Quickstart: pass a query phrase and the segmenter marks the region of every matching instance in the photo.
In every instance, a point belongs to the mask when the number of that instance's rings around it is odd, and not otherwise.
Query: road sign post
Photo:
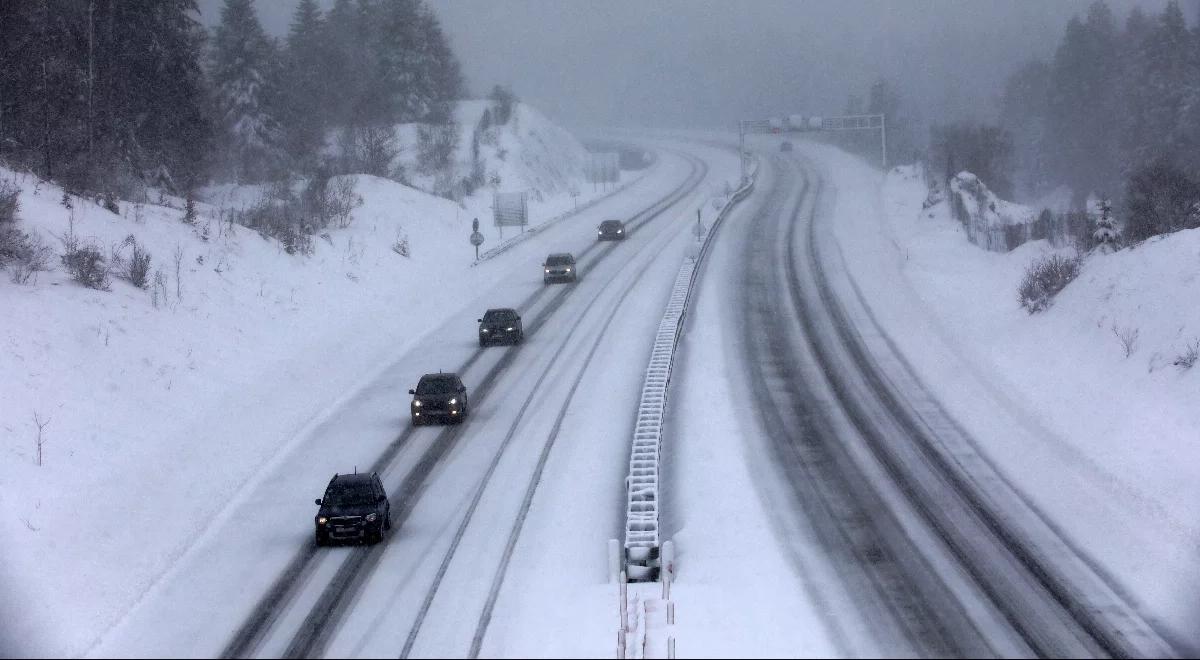
[[[472,227],[472,232],[469,239],[471,244],[475,249],[475,260],[479,261],[479,247],[484,241],[484,235],[478,231],[479,227],[479,222],[477,218],[473,220]]]

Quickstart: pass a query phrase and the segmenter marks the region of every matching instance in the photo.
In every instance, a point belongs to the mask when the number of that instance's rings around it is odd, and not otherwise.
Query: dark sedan
[[[335,474],[328,484],[323,498],[314,501],[320,508],[315,518],[315,539],[318,546],[327,545],[334,542],[381,542],[391,527],[390,504],[377,473],[365,474]]]
[[[423,375],[416,388],[408,391],[414,396],[411,405],[412,422],[415,427],[436,420],[451,423],[460,423],[470,414],[466,388],[455,373],[440,373]]]
[[[478,331],[479,343],[481,347],[499,343],[508,344],[517,344],[523,340],[523,331],[521,319],[516,310],[508,308],[488,309],[482,319],[478,319],[479,325]]]
[[[577,265],[572,254],[568,253],[554,253],[549,255],[543,265],[544,273],[544,284],[556,282],[575,282],[578,277]]]
[[[626,234],[624,223],[619,220],[605,220],[599,226],[597,240],[625,240]]]

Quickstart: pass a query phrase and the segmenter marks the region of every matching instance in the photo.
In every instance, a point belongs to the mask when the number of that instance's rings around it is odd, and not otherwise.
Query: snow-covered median
[[[1199,371],[1176,365],[1200,336],[1197,280],[1200,275],[1200,231],[1182,232],[1111,254],[1094,254],[1085,260],[1079,277],[1062,291],[1047,311],[1031,316],[1017,304],[1017,288],[1029,262],[1055,250],[1040,240],[1004,254],[987,252],[971,244],[944,204],[922,210],[926,189],[914,171],[897,167],[886,177],[855,158],[828,147],[810,146],[804,152],[823,165],[838,191],[833,227],[850,271],[881,324],[950,413],[963,423],[988,457],[1075,546],[1185,652],[1197,652],[1195,594],[1200,584],[1200,447]]]

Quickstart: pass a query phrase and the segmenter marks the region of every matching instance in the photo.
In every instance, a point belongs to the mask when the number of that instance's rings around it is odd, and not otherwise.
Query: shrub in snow
[[[185,224],[195,225],[197,220],[197,214],[195,202],[190,192],[186,195],[184,214],[182,220]]]
[[[1019,304],[1031,314],[1042,311],[1050,305],[1054,296],[1078,276],[1081,262],[1078,256],[1066,257],[1056,254],[1033,262],[1026,271],[1018,290]]]
[[[149,283],[151,256],[145,248],[137,244],[132,235],[126,239],[131,246],[131,254],[125,269],[125,274],[128,280],[136,287],[145,289]]]
[[[51,252],[50,248],[44,245],[39,237],[20,230],[16,226],[20,189],[9,181],[0,181],[0,268],[5,268],[9,271],[11,280],[17,284],[27,284],[39,272],[47,270]]]
[[[109,191],[102,196],[101,203],[102,206],[109,211],[115,214],[119,214],[119,207],[117,198],[115,192]]]
[[[403,183],[403,169],[393,171],[392,164],[401,151],[394,129],[388,125],[356,126],[344,129],[339,138],[341,157],[339,169],[341,173],[364,173],[382,177],[390,177]]]
[[[274,238],[278,240],[285,251],[289,254],[311,255],[314,248],[311,234],[316,229],[305,222],[300,202],[292,192],[290,182],[284,181],[272,186],[269,192],[250,208],[234,212],[239,223],[257,231],[265,238]]]
[[[408,237],[402,230],[398,230],[395,242],[394,242],[392,247],[393,251],[402,256],[406,257],[410,256]]]
[[[1124,355],[1127,359],[1136,349],[1136,345],[1140,332],[1137,328],[1131,327],[1123,327],[1119,326],[1114,323],[1111,329],[1113,333],[1120,342]]]
[[[459,134],[457,124],[451,123],[446,125],[436,126],[421,125],[418,129],[418,139],[417,168],[420,174],[431,175],[451,169],[454,154],[458,141]]]
[[[53,253],[52,249],[43,243],[40,237],[11,229],[0,228],[0,264],[8,268],[11,281],[16,284],[28,284],[38,273],[49,270],[50,257]]]
[[[308,219],[307,224],[319,230],[332,225],[343,229],[349,226],[352,220],[352,210],[362,204],[362,199],[355,194],[353,178],[345,177],[331,178],[327,169],[320,169],[307,183],[301,197],[301,213]]]
[[[1192,342],[1181,354],[1177,356],[1173,364],[1183,370],[1187,370],[1193,367],[1200,358],[1200,338]]]
[[[72,279],[89,288],[100,290],[109,290],[109,274],[106,260],[99,247],[91,243],[81,245],[72,238],[69,243],[64,241],[67,249],[61,259]]]

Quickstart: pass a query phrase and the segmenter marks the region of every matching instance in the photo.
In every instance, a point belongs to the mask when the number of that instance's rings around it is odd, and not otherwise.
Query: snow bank
[[[1200,268],[1200,230],[1182,232],[1111,254],[1094,253],[1086,259],[1079,278],[1062,291],[1049,311],[1031,317],[1017,305],[1016,288],[1029,262],[1054,250],[1046,241],[1029,242],[1008,253],[982,252],[968,242],[968,233],[944,204],[922,209],[927,188],[911,168],[895,168],[882,182],[879,173],[856,159],[829,148],[811,147],[807,151],[827,168],[839,192],[835,231],[850,269],[884,327],[924,379],[940,395],[948,410],[965,424],[990,459],[1086,556],[1187,653],[1197,652],[1195,594],[1200,585],[1200,443],[1200,406],[1196,406],[1200,371],[1173,366],[1200,335],[1200,306],[1195,305]],[[1117,334],[1137,335],[1128,358]]]

